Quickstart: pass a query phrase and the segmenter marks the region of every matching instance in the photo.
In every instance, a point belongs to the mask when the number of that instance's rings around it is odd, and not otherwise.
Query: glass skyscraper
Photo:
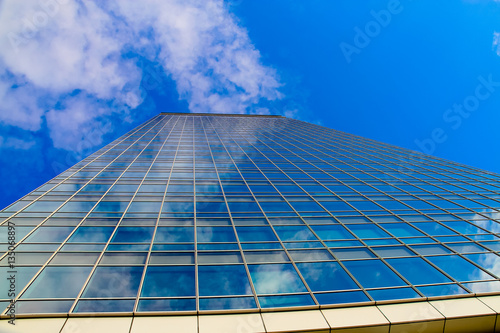
[[[285,332],[293,329],[273,330],[274,325],[292,325],[288,313],[305,320],[293,326],[296,331],[330,332],[334,328],[364,327],[369,332],[405,329],[417,322],[428,330],[459,332],[467,323],[492,330],[500,307],[500,237],[500,175],[315,125],[278,116],[254,116],[163,113],[96,152],[0,212],[1,244],[0,303],[5,323],[14,313],[20,322],[52,316],[51,323],[60,320],[52,332],[70,332],[69,321],[106,315],[122,321],[136,318],[161,319],[144,315],[166,315],[168,320],[195,318],[199,333],[211,325],[203,323],[229,316],[258,316],[257,322],[243,321],[233,332]],[[409,319],[398,322],[390,312],[406,308]],[[324,326],[299,328],[318,319]],[[379,321],[366,322],[374,312],[382,314]],[[453,316],[452,306],[464,309],[465,313]],[[358,310],[357,322],[343,323]],[[142,331],[132,325],[131,333]]]

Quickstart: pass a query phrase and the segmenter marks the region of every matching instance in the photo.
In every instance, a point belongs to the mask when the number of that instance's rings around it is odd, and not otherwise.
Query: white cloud
[[[187,100],[191,112],[255,113],[264,114],[269,112],[263,103],[282,98],[278,89],[280,85],[275,70],[262,64],[260,55],[251,42],[246,31],[229,12],[222,0],[192,0],[98,1],[44,0],[4,0],[0,5],[0,96],[0,122],[32,131],[39,130],[45,115],[55,147],[75,150],[80,148],[82,137],[95,131],[95,127],[111,129],[106,118],[113,114],[127,115],[142,103],[145,92],[140,85],[143,73],[136,60],[140,57],[161,65],[165,74],[174,79],[180,98]]]
[[[496,51],[497,55],[499,55],[500,57],[500,33],[495,31],[493,35],[493,41],[492,46],[495,51]]]
[[[23,139],[14,138],[10,137],[6,137],[0,136],[0,149],[7,148],[9,148],[19,150],[26,150],[34,146],[35,142],[34,138],[30,138],[29,140]]]

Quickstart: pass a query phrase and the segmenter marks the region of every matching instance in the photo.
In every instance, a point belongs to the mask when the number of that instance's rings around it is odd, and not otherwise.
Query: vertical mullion
[[[140,296],[144,282],[145,277],[147,269],[148,268],[155,237],[160,218],[164,200],[165,196],[168,186],[168,180],[170,177],[171,171],[167,180],[167,181],[162,199],[161,205],[158,214],[154,228],[152,237],[151,241],[144,266],[143,274],[142,274],[134,306],[133,311],[136,314]],[[167,142],[175,127],[178,122],[179,118],[178,117],[169,132],[162,145],[159,149],[157,154],[144,177],[143,182],[152,168],[153,168],[154,164],[157,159],[161,154],[163,148]],[[172,172],[173,162],[172,164],[171,170]],[[139,187],[137,190],[140,190],[140,185]]]
[[[229,208],[226,195],[224,191],[217,166],[215,162],[206,131],[202,121],[203,130],[207,140],[209,150],[217,177],[222,193],[230,219],[233,230],[243,262],[249,283],[253,294],[254,300],[258,309],[261,309],[260,303],[258,299],[255,287],[252,280],[248,266],[244,254],[236,229],[233,219],[232,214]],[[219,138],[222,143],[215,127],[211,123],[208,117],[206,118],[204,117],[207,121],[212,127],[214,132]]]
[[[121,217],[105,245],[98,258],[76,298],[72,306],[69,311],[69,314],[73,312],[84,291],[87,286],[106,251],[112,239],[116,233],[121,223],[137,192],[139,188],[138,188],[130,200]],[[141,154],[154,139],[156,137],[160,134],[158,134],[168,123],[173,118],[170,118],[155,135],[143,148],[137,155],[128,165],[122,173],[114,183],[103,196],[101,199],[111,190],[112,186],[118,182],[118,181],[123,175],[138,158]]]

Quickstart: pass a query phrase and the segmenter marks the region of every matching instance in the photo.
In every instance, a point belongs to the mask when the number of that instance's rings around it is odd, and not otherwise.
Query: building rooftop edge
[[[212,113],[197,113],[175,112],[160,112],[160,115],[175,115],[196,116],[218,116],[239,117],[262,117],[267,118],[265,117],[272,118],[286,118],[280,115],[265,115],[243,114],[234,114]]]

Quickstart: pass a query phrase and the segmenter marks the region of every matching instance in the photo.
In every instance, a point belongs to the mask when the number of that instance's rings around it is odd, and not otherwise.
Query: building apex
[[[189,116],[216,116],[237,117],[259,117],[278,118],[287,118],[280,115],[265,115],[243,114],[234,114],[212,113],[196,113],[176,112],[162,112],[159,114],[164,115],[168,115]]]

